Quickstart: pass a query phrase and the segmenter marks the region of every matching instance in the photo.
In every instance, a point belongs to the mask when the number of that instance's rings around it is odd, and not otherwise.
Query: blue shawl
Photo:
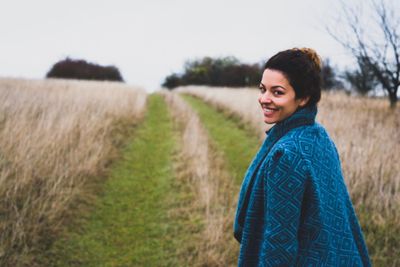
[[[267,132],[268,135],[249,167],[244,178],[240,192],[234,225],[234,237],[241,243],[238,265],[247,267],[256,266],[371,266],[365,242],[343,178],[339,156],[334,144],[323,127],[315,122],[317,107],[313,106],[300,109],[284,120],[278,123]]]

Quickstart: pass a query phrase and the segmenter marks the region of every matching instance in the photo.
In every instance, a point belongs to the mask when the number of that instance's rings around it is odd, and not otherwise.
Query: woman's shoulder
[[[318,123],[313,123],[315,124],[301,126],[293,129],[280,138],[271,150],[271,154],[296,154],[305,158],[312,156],[314,150],[319,147],[327,149],[326,148],[327,145],[331,146],[333,143],[327,132],[323,126]]]
[[[314,123],[310,125],[305,125],[298,127],[292,129],[283,136],[282,137],[278,142],[284,144],[289,143],[287,144],[292,144],[300,142],[313,143],[320,141],[324,139],[330,139],[330,138],[326,130],[321,124],[317,123]]]

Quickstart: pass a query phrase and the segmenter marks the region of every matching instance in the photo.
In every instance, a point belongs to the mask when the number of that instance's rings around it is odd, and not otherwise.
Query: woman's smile
[[[280,109],[269,107],[262,107],[262,108],[264,112],[264,116],[273,116],[274,112],[276,112]]]

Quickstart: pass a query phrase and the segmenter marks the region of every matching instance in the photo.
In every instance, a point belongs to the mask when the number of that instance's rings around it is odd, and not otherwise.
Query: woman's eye
[[[259,87],[260,92],[263,93],[267,90],[266,89],[262,87]]]
[[[285,94],[281,91],[274,91],[273,94],[276,95],[282,95]]]

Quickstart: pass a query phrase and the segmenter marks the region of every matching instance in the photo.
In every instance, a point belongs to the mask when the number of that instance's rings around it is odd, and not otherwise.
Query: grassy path
[[[173,171],[173,155],[178,147],[176,134],[164,100],[158,95],[149,96],[148,110],[143,122],[136,130],[133,138],[123,152],[122,159],[115,163],[107,181],[93,211],[84,222],[80,231],[72,230],[55,244],[52,254],[51,266],[186,266],[187,256],[181,251],[186,244],[190,244],[190,232],[194,222],[190,222],[184,217],[180,217],[172,211],[187,201],[187,193],[177,184]],[[222,114],[200,100],[189,96],[183,97],[195,109],[217,147],[225,157],[228,168],[237,185],[237,190],[250,161],[257,151],[259,144],[256,135],[238,127],[237,123],[227,118]],[[231,192],[236,196],[238,192]],[[235,251],[232,256],[237,256]]]
[[[123,158],[115,164],[111,172],[111,176],[106,182],[103,195],[99,199],[93,213],[85,224],[81,233],[70,233],[67,239],[62,240],[56,244],[55,248],[62,256],[56,259],[54,265],[59,266],[180,266],[176,254],[177,247],[181,241],[176,235],[181,225],[168,215],[168,210],[175,205],[179,198],[179,194],[173,185],[174,178],[171,157],[174,152],[176,138],[172,130],[172,122],[163,99],[158,95],[150,95],[146,117],[137,130],[133,139],[123,152]]]
[[[192,96],[183,94],[182,96],[197,112],[202,122],[208,131],[210,136],[215,142],[219,150],[223,153],[230,172],[235,181],[236,184],[240,185],[244,175],[252,159],[255,155],[260,145],[259,141],[255,133],[251,132],[249,127],[241,128],[243,127],[238,127],[238,122],[228,118],[223,114],[201,100]]]

